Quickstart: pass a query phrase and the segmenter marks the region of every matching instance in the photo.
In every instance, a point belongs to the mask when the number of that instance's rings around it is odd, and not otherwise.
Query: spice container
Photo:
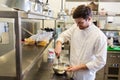
[[[55,54],[54,49],[50,48],[49,50],[48,48],[48,59],[54,59],[55,58]]]

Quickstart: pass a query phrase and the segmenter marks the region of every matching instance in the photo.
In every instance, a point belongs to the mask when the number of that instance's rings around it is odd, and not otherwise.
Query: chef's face
[[[75,21],[77,25],[79,28],[79,29],[83,30],[87,28],[88,26],[89,28],[90,20],[92,19],[88,18],[86,19],[80,18],[76,18]]]

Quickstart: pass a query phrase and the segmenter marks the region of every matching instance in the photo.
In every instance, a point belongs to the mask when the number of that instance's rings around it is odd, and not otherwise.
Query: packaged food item
[[[55,58],[55,54],[54,49],[50,48],[49,50],[48,48],[48,59],[54,59]]]
[[[31,38],[25,38],[24,40],[24,44],[27,45],[34,45],[35,44],[35,40],[34,40]]]
[[[47,45],[47,41],[37,41],[36,44],[38,46],[43,46],[43,47]]]

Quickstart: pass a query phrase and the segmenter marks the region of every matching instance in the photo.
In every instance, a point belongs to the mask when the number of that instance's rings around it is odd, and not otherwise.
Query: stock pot
[[[5,5],[7,5],[7,6],[15,9],[27,11],[30,10],[30,1],[28,0],[6,0]]]

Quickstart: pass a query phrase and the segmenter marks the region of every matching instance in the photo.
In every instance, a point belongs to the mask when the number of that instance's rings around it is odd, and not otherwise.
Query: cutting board
[[[116,46],[112,47],[108,46],[107,49],[109,51],[120,51],[120,46]]]

